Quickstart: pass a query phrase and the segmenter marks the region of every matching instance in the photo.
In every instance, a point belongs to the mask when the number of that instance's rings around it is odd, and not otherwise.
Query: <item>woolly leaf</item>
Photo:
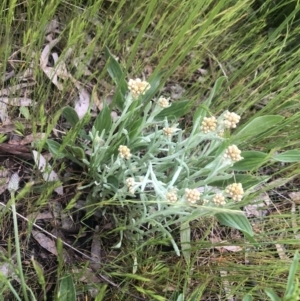
[[[111,111],[107,105],[108,104],[104,103],[102,111],[99,113],[94,123],[94,126],[97,131],[98,131],[100,135],[104,129],[106,133],[107,132],[110,130],[112,123]]]
[[[76,301],[76,293],[74,284],[71,275],[68,275],[61,279],[59,290],[58,293],[58,300],[65,300],[72,301]]]
[[[233,165],[232,169],[238,171],[247,171],[258,168],[259,167],[265,162],[265,160],[268,156],[268,155],[262,152],[256,151],[245,151],[241,153],[241,155],[244,159],[238,162]]]
[[[247,234],[252,237],[254,234],[251,225],[248,220],[246,216],[243,214],[220,213],[219,213],[215,215],[216,216],[219,222],[223,225],[231,227],[239,230]]]
[[[238,132],[233,139],[234,144],[239,144],[245,142],[254,137],[266,131],[271,127],[272,127],[284,119],[284,117],[277,115],[267,115],[265,116],[257,117],[251,121]]]
[[[161,120],[165,118],[166,117],[169,119],[167,120],[178,118],[184,115],[190,111],[191,106],[191,102],[189,101],[179,101],[181,102],[176,102],[171,105],[170,107],[166,108],[159,113],[155,118],[159,120]]]
[[[288,163],[299,162],[300,160],[300,151],[296,150],[291,150],[287,151],[277,155],[274,155],[272,158],[277,161],[282,162]]]
[[[63,108],[62,114],[71,125],[71,126],[75,126],[78,123],[79,119],[77,112],[71,107],[69,106],[65,106],[67,107]]]
[[[127,83],[125,79],[125,76],[121,68],[121,67],[114,57],[110,52],[108,48],[106,46],[105,51],[105,56],[108,61],[107,69],[109,74],[117,86],[117,90],[114,97],[113,102],[114,104],[115,102],[117,106],[121,111],[124,105],[125,97],[128,89]]]

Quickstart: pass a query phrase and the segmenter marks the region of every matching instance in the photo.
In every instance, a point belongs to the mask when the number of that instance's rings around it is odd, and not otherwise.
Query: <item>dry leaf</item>
[[[19,278],[16,274],[15,272],[16,270],[15,261],[16,253],[12,254],[11,254],[9,258],[10,258],[9,262],[5,262],[3,259],[0,265],[0,274],[1,274],[6,278],[12,278],[18,282],[19,283],[20,283],[20,279]],[[7,254],[6,250],[2,247],[0,247],[0,252],[1,254],[5,254],[6,257],[7,255]]]
[[[13,274],[14,276],[14,267],[9,263],[4,263],[0,264],[0,271],[1,275],[2,275],[6,278],[8,278],[12,276]]]
[[[3,123],[9,123],[10,121],[10,120],[8,116],[7,105],[4,101],[3,103],[0,99],[0,118]]]
[[[31,124],[27,120],[19,118],[15,118],[13,122],[10,121],[0,125],[0,133],[3,134],[10,133],[14,131],[15,131],[16,127],[15,125],[16,121],[17,121],[23,125],[25,129],[31,128]],[[0,105],[1,107],[1,103]]]
[[[2,77],[2,82],[4,82],[13,77],[14,75],[15,77],[15,70],[11,70],[10,72],[5,72],[7,73],[3,76]]]
[[[9,171],[6,169],[2,167],[1,166],[0,173],[0,178],[8,178],[9,180]]]
[[[286,251],[284,246],[280,244],[275,244],[278,254],[280,258],[281,259],[286,261],[290,261],[289,257],[286,255]]]
[[[63,209],[62,204],[56,200],[52,200],[54,201],[49,201],[49,204],[48,202],[50,209],[51,207],[51,211],[53,216],[56,220],[60,220],[60,216]]]
[[[227,280],[228,278],[228,272],[226,271],[220,270],[220,277],[225,279],[221,279],[222,286],[226,295],[226,299],[224,300],[231,301],[235,301],[234,297],[233,297],[231,292],[230,285],[229,281]]]
[[[243,250],[243,248],[239,246],[223,246],[222,248],[228,251],[233,252],[238,252]]]
[[[100,264],[101,250],[101,246],[99,236],[98,234],[99,230],[99,226],[97,226],[93,235],[92,243],[91,248],[91,257],[93,260],[93,262],[91,262],[92,267],[96,270],[100,269]]]
[[[28,135],[20,141],[19,145],[24,145],[29,144],[37,140],[41,140],[45,139],[46,135],[45,133],[35,133],[37,134],[32,134]]]
[[[40,59],[40,66],[44,72],[52,82],[59,90],[63,90],[63,84],[58,81],[58,77],[65,79],[70,78],[71,78],[71,76],[68,72],[65,63],[62,61],[58,62],[58,56],[57,52],[51,53],[51,49],[58,43],[60,39],[58,38],[49,42],[44,48],[41,54]],[[50,54],[51,55],[54,61],[55,66],[53,67],[49,67],[47,66],[49,59]]]
[[[43,70],[47,66],[49,59],[49,57],[51,53],[52,48],[58,43],[60,39],[58,38],[57,38],[47,44],[44,48],[41,54],[40,59],[40,65]]]
[[[5,153],[11,154],[26,159],[32,159],[32,153],[31,155],[30,150],[27,146],[17,145],[13,145],[6,143],[1,143],[0,146],[0,152]]]
[[[63,90],[63,85],[58,81],[58,77],[54,68],[45,66],[43,69],[44,72],[47,76],[52,82],[59,90]]]
[[[292,201],[296,203],[296,204],[300,204],[300,192],[292,192],[288,194]]]
[[[24,88],[29,87],[35,85],[35,83],[22,83],[24,84],[20,84],[10,87],[0,90],[0,96],[8,96],[16,93],[20,90]]]
[[[31,232],[35,240],[45,249],[54,255],[58,255],[58,253],[56,247],[55,241],[43,233],[35,230],[31,230],[33,231]]]
[[[78,84],[76,84],[76,86],[79,92],[79,98],[76,102],[75,104],[75,108],[74,108],[77,113],[79,118],[82,119],[88,111],[90,103],[90,96],[89,92]]]
[[[72,60],[73,65],[78,69],[81,70],[82,74],[86,76],[91,76],[92,74],[93,73],[89,70],[88,65],[91,62],[86,62],[85,54],[84,56],[83,54],[79,56],[81,57],[77,57]]]
[[[96,89],[96,87],[94,87],[92,92],[93,106],[93,110],[96,111],[94,107],[94,106],[99,109],[100,112],[103,108],[103,102],[99,99]]]
[[[171,86],[171,98],[175,100],[182,98],[183,94],[184,94],[185,90],[183,87],[178,84],[174,84],[176,85]]]
[[[48,182],[59,181],[59,178],[57,174],[53,171],[51,166],[47,162],[43,155],[40,154],[36,151],[32,151],[34,158],[34,160],[39,169],[42,173],[43,177],[44,180]],[[55,192],[56,192],[60,195],[63,195],[63,187],[61,186],[57,188],[56,187]]]
[[[36,104],[33,100],[25,97],[21,98],[13,98],[4,97],[0,98],[0,103],[4,103],[7,104],[14,106],[24,106],[22,107],[32,106]]]
[[[81,118],[84,116],[88,109],[90,101],[90,94],[83,88],[80,85],[71,75],[67,70],[66,63],[62,60],[59,61],[58,53],[54,52],[51,53],[52,48],[59,42],[59,37],[49,42],[44,48],[41,54],[40,59],[40,66],[44,72],[52,82],[59,90],[63,90],[63,85],[59,82],[58,78],[67,79],[71,79],[74,84],[79,91],[79,99],[75,106],[75,110],[77,111],[79,117]],[[51,67],[47,66],[49,61],[50,54],[52,56],[55,66]],[[72,50],[71,47],[66,55],[65,59],[71,54]]]
[[[59,29],[58,31],[59,25],[59,23],[57,19],[55,18],[49,22],[46,26],[45,32],[46,34],[53,33],[60,33]]]
[[[242,250],[243,250],[243,248],[239,246],[214,246],[214,248],[221,252],[224,250],[226,250],[232,252],[238,252]],[[221,243],[222,241],[222,240],[219,236],[215,235],[211,235],[209,239],[211,243],[215,244],[217,243]]]
[[[176,286],[169,285],[167,286],[163,289],[163,292],[173,292],[177,290]]]
[[[0,125],[0,133],[3,134],[10,133],[14,131],[15,129],[15,124],[10,122],[3,124]]]
[[[38,214],[34,213],[28,215],[27,218],[27,219],[32,221],[35,220],[33,221],[44,219],[42,220],[47,219],[53,219],[53,215],[49,212],[42,212],[44,213],[39,212]]]
[[[254,201],[253,204],[246,205],[244,208],[244,210],[246,214],[247,217],[262,217],[267,215],[268,211],[267,209],[266,211],[266,205],[269,206],[271,202],[269,197],[267,193],[262,193],[257,197],[257,201]]]
[[[7,189],[9,180],[10,179],[8,170],[6,169],[0,169],[0,195]]]
[[[95,275],[95,272],[90,268],[85,268],[84,270],[74,269],[72,269],[73,274],[76,274],[76,279],[79,275],[80,276],[79,281],[87,283],[100,283],[101,281],[101,279]]]
[[[61,222],[61,229],[66,230],[71,230],[76,229],[76,226],[73,221],[71,217],[67,214],[62,211],[61,212],[60,216]]]
[[[56,73],[58,77],[60,77],[64,79],[67,79],[71,77],[72,76],[68,73],[66,65],[63,61],[58,62],[58,54],[55,52],[51,54],[54,61],[55,66],[54,68]]]

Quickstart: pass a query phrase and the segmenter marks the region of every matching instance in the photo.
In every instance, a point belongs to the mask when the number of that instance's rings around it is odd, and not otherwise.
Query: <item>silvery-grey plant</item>
[[[251,151],[241,151],[237,146],[248,138],[264,131],[259,125],[263,123],[272,125],[282,120],[280,116],[267,116],[254,119],[235,134],[230,133],[239,124],[240,116],[233,112],[225,111],[218,117],[211,115],[209,109],[213,98],[219,93],[225,78],[219,78],[206,101],[194,111],[192,127],[187,130],[180,127],[180,117],[190,112],[191,102],[187,101],[173,102],[167,97],[159,94],[161,74],[153,78],[149,82],[139,79],[131,79],[127,82],[119,64],[107,49],[108,71],[117,87],[113,102],[109,106],[104,102],[102,110],[94,121],[93,126],[87,136],[82,129],[88,121],[79,119],[75,112],[69,107],[65,108],[63,114],[73,126],[60,145],[50,140],[46,142],[54,155],[66,157],[81,165],[88,176],[89,182],[81,187],[82,190],[89,188],[87,200],[87,216],[99,208],[104,215],[108,206],[125,207],[123,218],[113,215],[120,232],[121,241],[123,236],[123,231],[132,233],[131,237],[140,237],[158,232],[170,239],[178,256],[181,250],[172,234],[173,227],[180,227],[180,243],[183,254],[188,262],[190,255],[190,221],[209,215],[215,215],[221,223],[234,227],[242,231],[250,240],[253,235],[252,229],[238,202],[248,193],[245,189],[259,184],[262,180],[250,178],[245,175],[239,175],[236,170],[245,171],[260,165],[262,161],[262,153]],[[75,144],[68,142],[76,136],[84,137],[84,142]],[[68,153],[64,150],[68,145]]]
[[[241,151],[234,145],[228,145],[225,135],[230,128],[234,128],[240,119],[239,115],[227,111],[218,118],[199,116],[195,121],[190,133],[180,129],[176,120],[169,121],[167,117],[159,121],[155,118],[164,109],[172,106],[168,99],[162,96],[144,106],[143,96],[150,87],[149,83],[137,79],[128,81],[129,92],[125,97],[124,108],[120,114],[113,122],[109,131],[104,130],[100,133],[94,127],[89,134],[92,142],[92,147],[90,151],[90,158],[82,160],[93,174],[97,173],[97,178],[93,183],[92,198],[107,198],[119,202],[120,206],[129,206],[126,229],[145,234],[142,225],[147,224],[152,225],[147,232],[160,231],[169,237],[178,255],[179,249],[171,234],[171,225],[176,224],[185,224],[185,229],[190,220],[218,212],[229,212],[225,205],[242,199],[244,192],[241,183],[233,183],[222,189],[209,185],[217,180],[226,180],[233,177],[232,171],[227,172],[234,163],[243,159],[240,155]],[[132,138],[126,126],[128,118],[132,118],[143,107],[143,120]],[[109,160],[103,161],[112,144],[117,146],[118,153],[110,156]]]

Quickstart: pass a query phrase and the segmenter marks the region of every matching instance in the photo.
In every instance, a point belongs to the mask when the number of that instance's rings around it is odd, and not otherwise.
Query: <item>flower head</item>
[[[203,121],[202,121],[200,129],[205,133],[212,132],[210,131],[215,131],[217,126],[217,119],[213,116],[211,117],[204,117]]]
[[[226,204],[225,199],[225,197],[221,194],[220,193],[216,194],[212,199],[212,202],[216,205],[221,205],[221,206]]]
[[[195,204],[200,198],[200,192],[196,189],[190,189],[186,188],[185,191],[185,197],[188,202],[192,204]]]
[[[244,189],[243,191],[242,184],[240,183],[234,183],[226,187],[225,192],[235,201],[240,201],[242,198],[244,194]]]
[[[224,115],[224,123],[225,127],[229,129],[230,128],[236,128],[237,123],[240,121],[240,116],[233,112],[225,111]]]
[[[132,79],[130,79],[128,83],[128,88],[130,91],[133,98],[136,99],[141,95],[143,95],[147,92],[146,91],[150,89],[150,85],[148,82],[144,81],[143,81],[139,78],[138,78],[134,80]]]
[[[167,201],[171,203],[173,203],[177,202],[178,198],[177,194],[177,190],[175,189],[171,189],[168,193],[167,191],[166,197]]]
[[[130,157],[133,155],[130,153],[130,149],[126,146],[122,145],[120,145],[118,149],[119,153],[119,154],[121,158],[130,159]]]
[[[126,179],[126,183],[127,187],[129,187],[134,186],[135,182],[133,177],[130,177]]]
[[[134,194],[134,188],[133,188],[135,183],[134,178],[130,177],[126,179],[126,185],[128,189],[131,194]]]
[[[166,108],[170,106],[169,102],[169,98],[159,97],[158,101],[157,101],[159,106],[163,108]]]
[[[244,158],[240,156],[241,152],[236,145],[230,145],[226,150],[224,156],[225,159],[229,159],[235,162],[239,161],[243,159]]]
[[[163,127],[163,132],[165,136],[170,137],[171,137],[175,130],[175,128],[169,127],[165,127],[164,129]]]

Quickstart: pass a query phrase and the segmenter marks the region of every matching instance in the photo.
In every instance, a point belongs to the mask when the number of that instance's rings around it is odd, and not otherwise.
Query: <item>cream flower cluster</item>
[[[118,149],[119,153],[119,154],[121,158],[130,159],[130,157],[133,155],[130,153],[130,149],[126,146],[122,145],[120,145]]]
[[[166,98],[162,96],[157,100],[158,105],[163,108],[165,109],[166,108],[170,106],[169,98]]]
[[[126,186],[127,186],[130,193],[133,194],[134,194],[134,188],[133,188],[135,183],[134,178],[130,177],[126,179]]]
[[[169,107],[170,103],[169,105],[169,99],[162,97],[160,97],[157,102],[158,102],[158,105],[163,108],[165,108]]]
[[[230,145],[226,150],[224,156],[225,159],[229,159],[235,162],[239,161],[243,159],[244,158],[240,156],[241,152],[236,145]]]
[[[185,197],[188,202],[192,204],[195,204],[200,198],[200,192],[196,189],[190,189],[186,188],[185,191]]]
[[[225,127],[229,129],[230,128],[236,128],[237,123],[240,121],[240,116],[233,112],[226,111],[224,114],[224,123]]]
[[[213,116],[211,117],[204,117],[203,121],[202,121],[200,129],[206,134],[207,133],[213,131],[215,131],[217,126],[217,119]]]
[[[173,189],[169,191],[166,195],[167,201],[171,203],[173,203],[177,202],[178,198],[177,194],[177,190],[175,189]]]
[[[136,99],[141,95],[143,95],[147,92],[146,91],[150,89],[150,85],[148,82],[144,81],[143,81],[139,78],[135,79],[130,79],[128,83],[128,88],[130,91],[133,98]]]
[[[243,188],[241,183],[234,183],[226,187],[225,192],[235,201],[239,201],[243,198],[244,192]]]
[[[225,197],[221,194],[219,193],[215,195],[212,199],[212,201],[215,205],[222,206],[226,204],[225,199]]]
[[[163,127],[163,132],[165,136],[170,137],[171,137],[175,130],[174,128],[169,127],[165,127],[164,129]]]

